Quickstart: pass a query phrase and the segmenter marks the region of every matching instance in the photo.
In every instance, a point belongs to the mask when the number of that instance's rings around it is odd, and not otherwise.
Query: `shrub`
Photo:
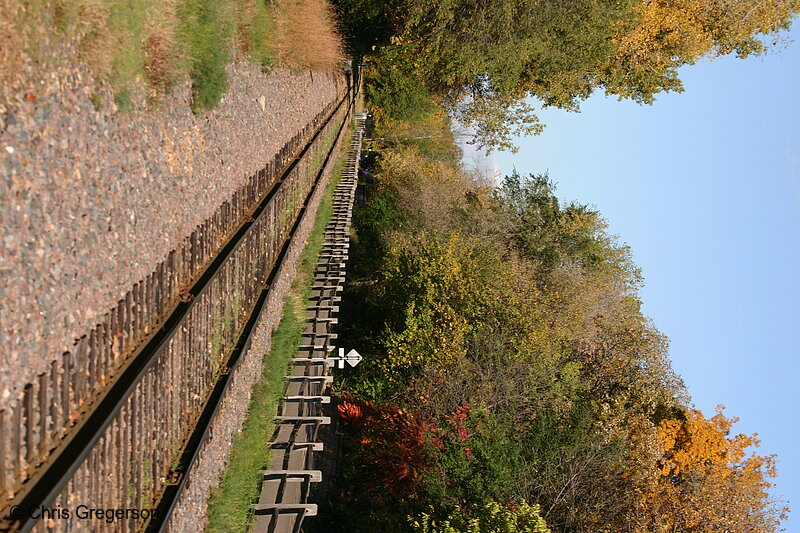
[[[505,506],[493,501],[485,504],[472,511],[457,507],[450,513],[446,519],[438,522],[434,521],[429,514],[422,514],[417,518],[410,518],[412,529],[415,533],[504,533],[508,532],[525,533],[550,533],[545,521],[540,515],[539,505],[530,505],[523,500],[516,506]]]
[[[412,412],[387,403],[377,405],[372,402],[365,402],[346,397],[338,407],[338,412],[341,420],[357,437],[360,445],[361,465],[371,475],[363,476],[369,480],[366,487],[377,503],[395,498],[413,496],[421,476],[435,464],[431,437],[437,426],[425,420]]]
[[[428,91],[418,78],[400,69],[394,68],[382,67],[370,81],[368,87],[368,96],[372,104],[381,108],[393,119],[414,123],[425,120],[436,111],[437,107]]]

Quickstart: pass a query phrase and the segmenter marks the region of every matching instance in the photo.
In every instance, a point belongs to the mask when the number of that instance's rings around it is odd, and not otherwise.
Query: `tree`
[[[615,36],[613,40],[616,50],[603,81],[607,92],[644,103],[652,103],[657,92],[672,90],[681,91],[682,87],[676,69],[682,65],[693,64],[703,58],[714,58],[732,53],[742,58],[763,53],[768,49],[764,38],[788,27],[794,15],[800,12],[800,0],[649,0],[639,5],[639,23]]]
[[[337,0],[345,15],[372,13],[373,23],[362,21],[360,33],[368,36],[376,59],[420,80],[464,125],[474,130],[474,141],[483,149],[512,148],[511,135],[537,134],[542,129],[529,98],[535,98],[544,105],[578,111],[580,102],[597,90],[650,104],[660,91],[682,91],[677,67],[732,53],[740,57],[763,53],[768,47],[767,39],[788,26],[800,9],[800,0],[583,0],[566,2],[562,0],[445,0],[394,0],[387,8],[374,0]]]
[[[522,176],[515,171],[505,177],[502,186],[494,191],[495,209],[501,211],[506,217],[507,230],[513,247],[525,258],[535,261],[543,272],[547,273],[558,267],[573,265],[590,271],[609,270],[624,271],[632,288],[639,283],[638,270],[631,264],[628,247],[616,245],[613,238],[605,232],[605,224],[598,212],[585,205],[573,203],[562,206],[555,194],[555,186],[546,174]]]
[[[636,526],[635,531],[664,532],[679,530],[689,532],[724,531],[733,533],[778,532],[780,521],[785,518],[789,509],[773,501],[768,491],[773,486],[769,479],[776,476],[776,456],[760,456],[747,450],[758,446],[759,442],[755,435],[730,435],[731,427],[738,420],[725,417],[720,406],[715,416],[706,419],[699,410],[689,409],[683,418],[662,421],[658,429],[658,438],[663,452],[656,466],[656,478],[650,489],[643,494],[632,518]]]
[[[536,96],[546,104],[575,109],[578,101],[589,96],[599,82],[600,65],[615,52],[611,39],[617,26],[635,15],[633,7],[638,0],[585,0],[580,2],[509,0],[449,0],[438,2],[408,0],[403,34],[379,51],[378,60],[388,62],[399,68],[413,68],[415,73],[464,125],[474,130],[476,143],[485,149],[512,148],[511,135],[538,134],[542,129],[531,105],[525,102],[526,96]]]

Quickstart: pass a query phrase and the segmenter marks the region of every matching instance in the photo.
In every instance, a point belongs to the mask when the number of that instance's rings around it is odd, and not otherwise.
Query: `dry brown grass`
[[[144,48],[144,71],[154,93],[165,93],[186,69],[187,59],[187,52],[177,36],[177,29],[180,23],[178,16],[179,0],[161,0],[153,4],[148,5],[147,10],[146,38]]]
[[[56,4],[56,19],[62,33],[69,36],[76,41],[80,54],[80,59],[97,75],[102,78],[106,78],[111,74],[117,52],[122,44],[126,39],[115,34],[111,18],[111,5],[103,0],[77,0],[70,3]]]
[[[277,11],[278,45],[279,63],[284,66],[315,71],[328,71],[338,68],[345,55],[343,49],[342,38],[330,5],[324,0],[280,0]]]

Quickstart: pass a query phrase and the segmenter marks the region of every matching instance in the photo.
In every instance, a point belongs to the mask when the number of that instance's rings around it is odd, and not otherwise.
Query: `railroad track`
[[[310,501],[311,484],[322,482],[323,471],[315,469],[315,456],[324,450],[319,437],[320,427],[331,423],[331,418],[324,408],[331,404],[328,386],[333,379],[330,370],[335,363],[344,365],[343,350],[339,350],[339,359],[329,357],[336,347],[330,342],[337,338],[331,329],[337,322],[339,293],[344,287],[349,235],[355,192],[358,180],[357,174],[361,143],[366,121],[366,114],[356,114],[356,126],[342,177],[333,195],[333,215],[324,232],[323,243],[312,283],[311,294],[306,310],[307,320],[302,339],[285,380],[284,396],[271,445],[272,451],[268,468],[262,472],[262,483],[259,501],[251,508],[255,514],[253,533],[299,533],[305,517],[317,515],[317,504]]]
[[[99,325],[46,374],[27,386],[17,408],[0,413],[0,457],[3,461],[0,484],[0,531],[56,530],[129,531],[165,531],[199,455],[211,436],[212,424],[259,323],[266,323],[271,332],[277,326],[283,299],[324,189],[332,158],[353,109],[357,85],[356,81],[338,103],[323,111],[317,130],[307,133],[307,142],[301,146],[299,133],[278,155],[276,162],[252,177],[242,191],[188,238],[183,254],[172,253],[149,278],[135,287],[104,324]],[[118,519],[75,522],[78,505],[93,509],[119,508],[138,511]],[[271,169],[284,167],[277,180],[268,174]]]

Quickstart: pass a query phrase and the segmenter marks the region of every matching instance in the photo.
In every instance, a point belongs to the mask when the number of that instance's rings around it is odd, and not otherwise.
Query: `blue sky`
[[[584,103],[580,114],[548,109],[539,116],[547,125],[541,136],[518,139],[519,154],[497,153],[493,157],[503,174],[515,167],[522,173],[548,171],[562,198],[596,206],[610,223],[611,231],[630,246],[646,280],[642,295],[645,311],[671,340],[672,364],[685,381],[697,407],[710,416],[718,403],[726,405],[726,415],[741,417],[733,431],[760,434],[762,454],[778,453],[780,475],[776,492],[797,509],[785,526],[788,532],[800,532],[800,438],[798,410],[800,402],[800,167],[800,29],[796,27],[789,36],[794,41],[777,53],[745,60],[727,57],[682,69],[685,92],[661,95],[651,107],[597,95]]]

